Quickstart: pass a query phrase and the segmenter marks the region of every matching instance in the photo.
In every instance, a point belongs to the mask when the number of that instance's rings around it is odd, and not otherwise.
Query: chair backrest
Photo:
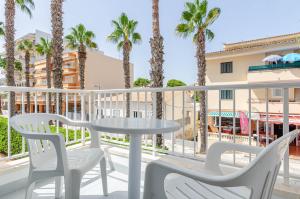
[[[295,131],[290,132],[276,140],[268,146],[260,153],[257,156],[248,166],[240,170],[238,175],[240,175],[239,180],[241,186],[246,186],[252,189],[252,194],[251,199],[271,199],[272,193],[281,164],[281,162],[288,148],[290,143],[295,139],[299,132],[298,130],[293,130]]]
[[[28,145],[28,149],[30,157],[30,163],[33,168],[40,168],[43,163],[48,159],[52,159],[54,164],[52,169],[55,169],[57,160],[55,148],[52,142],[48,140],[31,139],[26,135],[34,133],[43,134],[48,133],[46,134],[51,134],[50,126],[49,124],[51,121],[55,123],[58,119],[59,122],[61,119],[60,115],[39,113],[37,114],[27,114],[17,115],[11,118],[10,121],[11,126],[25,137]],[[46,165],[49,167],[52,165]],[[46,168],[49,169],[51,168]]]

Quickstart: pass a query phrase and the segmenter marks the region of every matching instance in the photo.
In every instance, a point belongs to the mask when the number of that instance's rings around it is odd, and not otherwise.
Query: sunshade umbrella
[[[300,54],[296,53],[291,53],[286,55],[282,58],[283,62],[288,62],[292,63],[298,61],[300,61]]]
[[[276,62],[276,63],[282,59],[282,57],[278,55],[270,55],[266,57],[263,59],[263,62]]]

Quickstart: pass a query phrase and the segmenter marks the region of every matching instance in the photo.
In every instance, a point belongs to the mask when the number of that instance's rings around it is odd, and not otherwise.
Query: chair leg
[[[76,173],[72,173],[71,176],[72,177],[65,177],[65,199],[80,199],[80,187],[82,176],[80,174]]]
[[[105,157],[108,161],[110,170],[113,171],[115,170],[114,164],[113,164],[110,153],[109,153],[107,148],[104,148],[104,151]]]
[[[106,161],[104,157],[100,160],[100,167],[101,173],[102,185],[103,193],[106,197],[108,195],[107,182],[107,176],[106,165]]]
[[[26,199],[31,199],[32,197],[32,193],[34,189],[35,185],[35,182],[28,182],[26,189],[25,198]]]
[[[62,197],[62,184],[63,186],[62,181],[62,177],[60,176],[58,177],[56,177],[55,180],[55,198],[57,198],[57,199]]]

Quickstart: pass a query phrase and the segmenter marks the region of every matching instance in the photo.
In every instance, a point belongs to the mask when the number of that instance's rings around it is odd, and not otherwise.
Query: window
[[[66,69],[73,68],[74,68],[74,65],[70,64],[72,63],[68,63],[62,67]]]
[[[221,99],[233,99],[233,94],[232,90],[221,90]]]
[[[282,97],[283,96],[282,89],[280,88],[273,88],[272,91],[272,96],[275,97]]]
[[[113,110],[112,115],[113,118],[117,118],[120,117],[120,110],[115,110],[117,109]]]
[[[74,83],[74,76],[65,76],[64,79],[64,83]]]
[[[142,112],[134,111],[133,110],[133,114],[134,118],[142,118]]]
[[[221,73],[232,73],[233,71],[233,63],[231,62],[223,62],[225,63],[221,63]]]

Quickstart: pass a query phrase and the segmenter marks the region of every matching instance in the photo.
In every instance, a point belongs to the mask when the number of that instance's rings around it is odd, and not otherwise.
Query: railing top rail
[[[220,90],[228,90],[247,89],[251,89],[274,88],[300,88],[300,81],[295,82],[275,83],[260,83],[240,84],[220,85],[198,86],[183,86],[177,87],[147,88],[138,88],[124,89],[90,90],[68,89],[43,88],[25,87],[2,86],[0,86],[0,92],[6,92],[10,91],[17,92],[43,92],[48,93],[46,92],[55,93],[77,93],[81,94],[96,93],[100,94],[101,93],[117,93],[140,92],[154,92],[177,91],[197,91]]]
[[[140,88],[122,89],[118,89],[98,90],[93,90],[93,92],[98,93],[125,93],[129,91],[130,92],[154,92],[175,91],[185,91],[183,90],[192,91],[199,91],[204,90],[202,91],[211,90],[228,90],[243,89],[247,89],[278,88],[300,88],[300,81],[295,82],[275,83],[261,83],[241,84],[221,85],[198,86],[187,86],[173,87],[153,88]]]
[[[27,87],[23,87],[5,86],[0,86],[0,92],[7,92],[11,91],[16,92],[34,92],[55,93],[82,93],[82,94],[86,93],[90,93],[92,91],[88,90],[70,89],[63,89],[47,88],[43,88]]]

